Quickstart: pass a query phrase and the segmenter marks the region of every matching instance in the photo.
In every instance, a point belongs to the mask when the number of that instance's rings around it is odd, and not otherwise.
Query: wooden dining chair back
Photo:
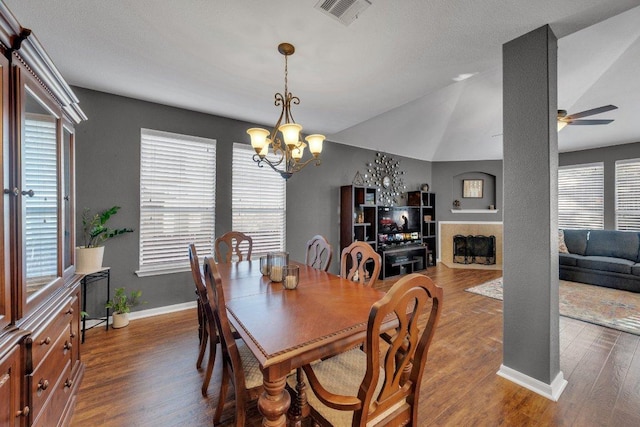
[[[228,319],[222,282],[215,261],[211,258],[205,258],[204,267],[206,286],[209,298],[209,303],[213,313],[220,338],[223,364],[221,385],[218,404],[214,416],[213,425],[219,424],[223,410],[230,379],[233,383],[235,394],[235,426],[244,426],[248,402],[258,398],[262,391],[263,378],[258,362],[242,340],[236,340],[233,333]]]
[[[317,269],[324,271],[327,271],[332,259],[332,247],[327,240],[327,239],[320,235],[315,235],[306,243],[306,255],[305,264]]]
[[[217,238],[215,241],[215,254],[217,262],[226,263],[234,261],[251,260],[252,246],[253,242],[251,237],[241,232],[235,231],[230,231]]]
[[[208,296],[201,270],[195,244],[191,243],[189,246],[189,256],[192,275],[196,288],[199,329],[199,352],[196,365],[197,370],[201,368],[205,352],[209,343],[209,357],[205,376],[201,390],[203,395],[206,396],[214,365],[216,354],[216,350],[218,339],[214,316],[208,300]]]
[[[355,241],[350,245],[343,249],[341,256],[341,265],[340,272],[341,276],[349,280],[355,281],[367,286],[373,285],[378,277],[381,269],[381,257],[367,242]]]
[[[312,392],[307,394],[314,419],[320,424],[347,426],[398,425],[418,426],[417,414],[421,383],[429,347],[440,316],[443,294],[442,288],[436,286],[429,277],[417,274],[409,274],[394,284],[384,297],[373,305],[369,317],[364,352],[357,348],[315,364],[303,366]],[[390,346],[380,340],[380,336],[391,318],[398,322]],[[345,395],[333,394],[337,391]]]

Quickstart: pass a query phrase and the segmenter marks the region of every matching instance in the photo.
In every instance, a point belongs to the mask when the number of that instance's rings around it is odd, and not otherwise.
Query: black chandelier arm
[[[262,167],[262,163],[266,163],[275,170],[277,171],[276,167],[280,165],[285,161],[288,160],[285,151],[278,147],[273,147],[273,153],[277,155],[278,150],[281,154],[277,161],[270,161],[266,156],[262,157],[257,153],[253,155],[253,160],[257,163],[259,167]]]

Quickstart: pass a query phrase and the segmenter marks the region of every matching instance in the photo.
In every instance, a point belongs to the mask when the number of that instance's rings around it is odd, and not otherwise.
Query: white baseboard
[[[559,372],[554,380],[549,384],[545,383],[506,366],[505,365],[501,365],[497,375],[517,384],[534,392],[553,401],[557,401],[567,385],[567,381],[564,379],[562,371]]]
[[[132,320],[140,319],[160,315],[194,308],[198,307],[196,301],[189,302],[160,307],[146,310],[142,310],[129,313],[129,319]],[[86,330],[90,329],[104,322],[104,318],[100,319],[90,319],[86,320]],[[109,318],[109,324],[113,323],[111,315]]]
[[[130,320],[134,320],[149,317],[165,314],[171,313],[188,309],[196,308],[197,304],[195,300],[189,302],[167,306],[160,307],[132,312],[128,315]]]

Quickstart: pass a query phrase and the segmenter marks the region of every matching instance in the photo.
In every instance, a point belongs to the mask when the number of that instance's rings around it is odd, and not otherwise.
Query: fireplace
[[[494,235],[489,236],[479,235],[455,235],[453,238],[453,263],[471,264],[475,263],[489,265],[496,263],[496,239]]]

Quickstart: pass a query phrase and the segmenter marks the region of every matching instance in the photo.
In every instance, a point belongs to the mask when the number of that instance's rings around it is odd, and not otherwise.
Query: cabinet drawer
[[[40,411],[44,406],[52,391],[62,376],[69,376],[70,372],[66,374],[65,369],[70,369],[72,353],[72,346],[69,335],[68,329],[65,329],[54,342],[50,351],[35,370],[31,376],[32,417],[35,419]]]
[[[44,403],[44,407],[39,408],[38,414],[34,412],[32,426],[36,426],[49,427],[58,425],[61,416],[67,403],[72,388],[71,377],[71,362],[68,360],[56,384],[52,388],[50,392],[50,399]]]
[[[70,324],[74,316],[77,316],[76,310],[71,303],[77,301],[77,297],[73,299],[69,298],[65,303],[51,318],[44,328],[36,331],[32,335],[33,342],[32,347],[32,362],[34,369],[38,366],[52,347],[55,341],[64,330],[69,337],[70,331]]]

